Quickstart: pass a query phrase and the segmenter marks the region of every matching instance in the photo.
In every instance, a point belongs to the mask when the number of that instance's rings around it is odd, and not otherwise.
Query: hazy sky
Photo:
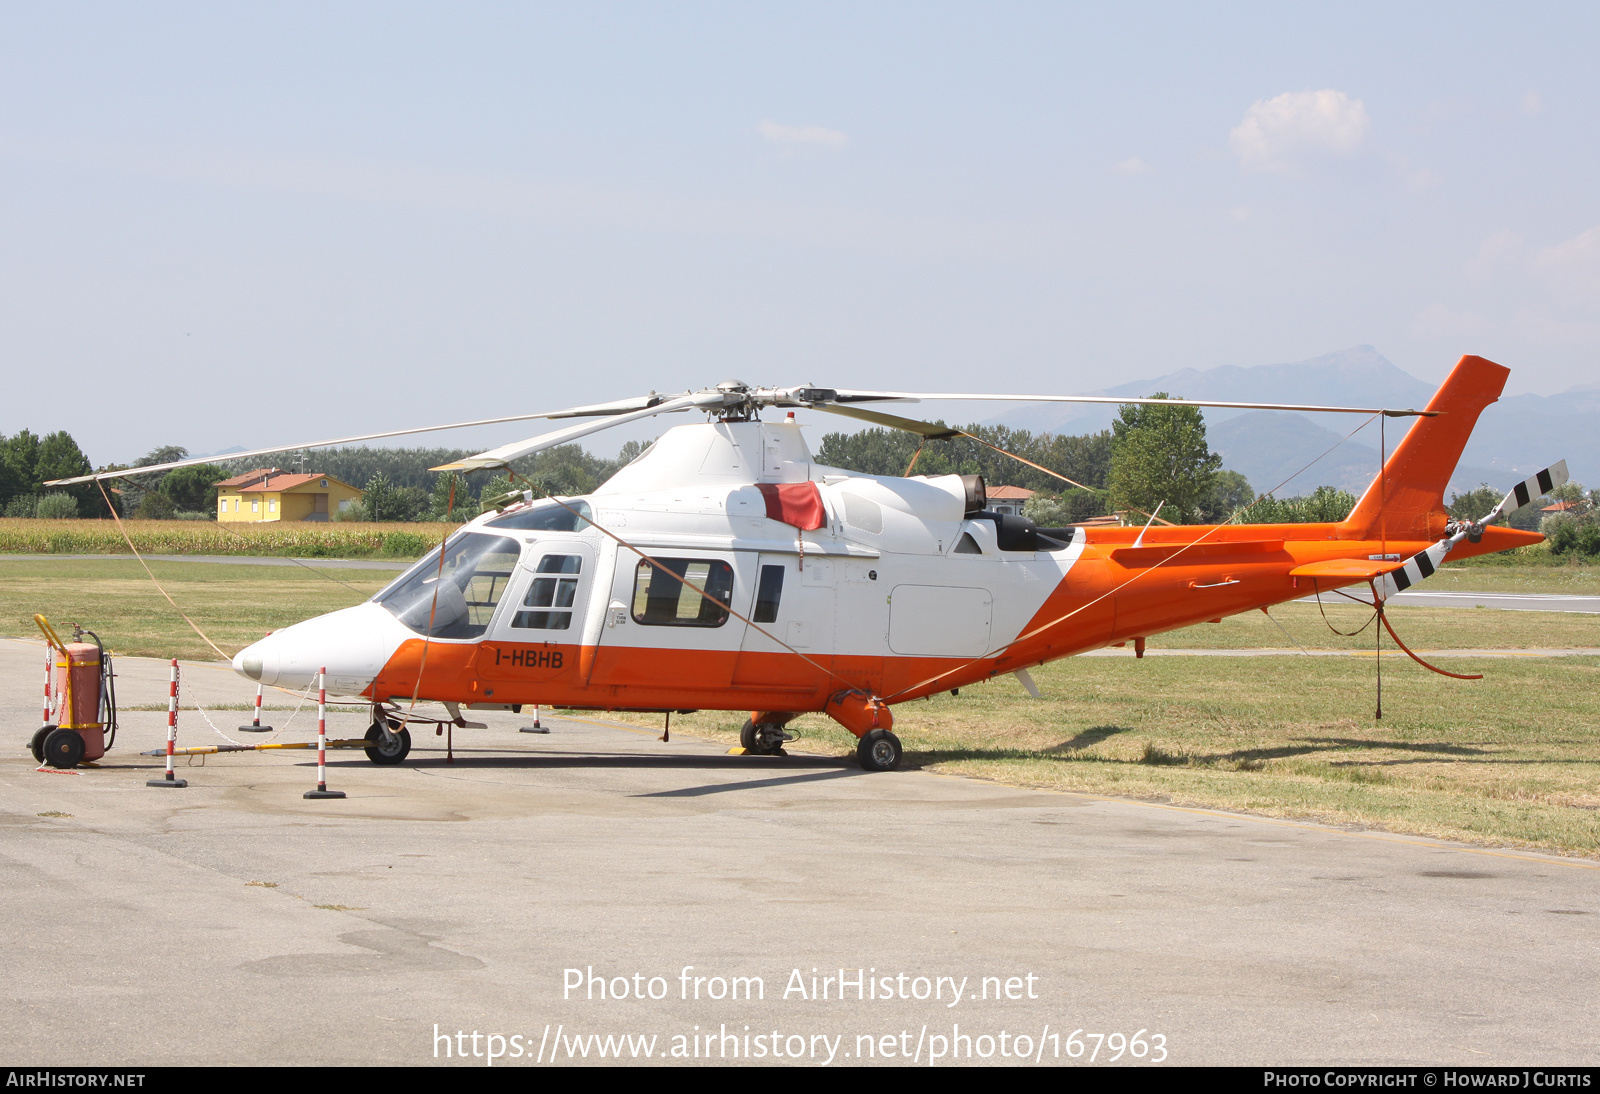
[[[740,379],[770,383],[1080,392],[1189,367],[1267,364],[1370,343],[1412,374],[1434,381],[1465,351],[1511,366],[1510,393],[1600,382],[1600,8],[1592,4],[1494,5],[571,4],[300,5],[7,3],[0,18],[0,431],[70,429],[94,461],[126,460],[162,443],[208,451],[528,411]],[[436,442],[489,447],[538,427],[438,436]]]

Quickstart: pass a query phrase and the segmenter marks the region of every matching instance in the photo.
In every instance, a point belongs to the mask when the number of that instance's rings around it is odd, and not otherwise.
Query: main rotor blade
[[[620,415],[635,407],[648,407],[661,404],[662,398],[653,393],[648,396],[613,403],[431,426],[388,431],[313,442],[258,449],[212,457],[200,457],[44,482],[44,486],[60,486],[153,473],[189,466],[246,459],[284,452],[348,444],[405,435],[531,420],[590,415]]]
[[[544,416],[551,419],[585,416],[618,415],[657,406],[673,396],[662,396],[652,392],[648,396],[637,397],[605,403],[588,405],[550,413]]]
[[[1238,409],[1256,409],[1307,412],[1355,413],[1393,417],[1416,416],[1435,416],[1441,412],[1410,409],[1397,409],[1177,399],[1036,394],[1021,395],[982,393],[939,393],[867,391],[838,389],[836,394],[840,402],[876,400],[895,401],[947,400],[1082,403],[1116,405],[1170,405]]]
[[[1078,488],[1100,493],[1105,492],[1088,486],[1007,450],[966,431],[920,420],[907,418],[861,408],[818,403],[809,405],[809,409],[847,416],[902,430],[935,440],[966,437],[999,453]]]
[[[915,419],[911,419],[856,407],[824,403],[812,405],[809,409],[850,417],[913,433],[928,439],[947,439],[967,435],[962,430]]]
[[[499,447],[467,458],[431,468],[435,471],[470,471],[502,467],[521,457],[574,440],[608,428],[660,414],[684,411],[701,405],[720,406],[724,400],[722,393],[701,393],[667,400],[651,407],[607,417],[604,421],[587,423]]]

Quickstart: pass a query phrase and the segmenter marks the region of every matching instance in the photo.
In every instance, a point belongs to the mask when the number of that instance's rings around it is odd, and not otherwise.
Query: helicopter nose
[[[326,684],[331,693],[354,695],[362,693],[410,632],[381,606],[367,602],[285,627],[243,649],[233,660],[233,669],[248,680],[267,686],[304,688],[318,679],[319,670],[326,670]]]
[[[279,672],[279,660],[269,638],[257,642],[240,651],[233,659],[232,666],[235,672],[254,682],[270,685],[276,683]]]

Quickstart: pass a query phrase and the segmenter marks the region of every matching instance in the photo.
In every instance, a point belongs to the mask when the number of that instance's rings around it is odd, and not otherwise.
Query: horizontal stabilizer
[[[1331,559],[1301,565],[1289,571],[1291,577],[1307,577],[1346,580],[1365,580],[1400,568],[1404,564],[1398,559],[1383,560]]]

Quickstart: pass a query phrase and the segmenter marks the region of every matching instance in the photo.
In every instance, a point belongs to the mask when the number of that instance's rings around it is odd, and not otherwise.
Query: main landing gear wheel
[[[858,761],[866,772],[890,771],[897,767],[902,756],[902,746],[897,737],[890,731],[883,729],[875,729],[863,736],[858,743],[857,755]]]
[[[786,738],[782,724],[767,722],[756,724],[747,719],[740,731],[740,746],[749,754],[760,755],[783,756],[787,755],[782,746]]]
[[[386,735],[382,724],[374,722],[365,733],[365,740],[374,743],[363,751],[371,762],[381,765],[395,765],[401,763],[407,756],[411,748],[411,739],[408,729],[390,723],[391,734]]]
[[[44,725],[33,734],[30,744],[30,751],[36,763],[44,763],[45,758],[44,743],[49,734],[58,728],[54,725]]]
[[[83,738],[75,730],[56,728],[45,737],[43,744],[44,762],[61,769],[73,769],[82,760],[85,748]]]

